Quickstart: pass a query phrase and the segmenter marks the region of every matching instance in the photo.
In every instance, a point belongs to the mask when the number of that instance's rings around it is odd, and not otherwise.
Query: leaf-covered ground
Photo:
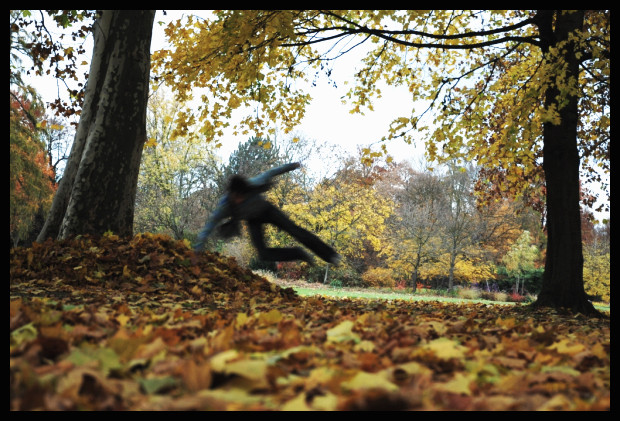
[[[154,235],[140,235],[128,240],[109,235],[97,240],[85,237],[69,241],[52,241],[10,251],[10,410],[274,410],[416,410],[610,410],[610,320],[592,319],[552,312],[535,312],[525,307],[447,304],[436,302],[382,301],[298,297],[292,289],[284,289],[238,266],[233,259],[210,253],[195,255],[185,243]]]

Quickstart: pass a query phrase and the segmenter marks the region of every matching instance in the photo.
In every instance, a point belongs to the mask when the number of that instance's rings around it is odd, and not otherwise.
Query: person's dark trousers
[[[269,204],[261,214],[254,218],[248,220],[248,227],[251,239],[258,252],[260,259],[270,261],[280,261],[307,260],[308,256],[304,250],[298,247],[286,248],[268,248],[265,243],[264,238],[264,224],[269,223],[288,233],[294,238],[313,252],[322,259],[328,262],[337,254],[333,248],[326,244],[318,237],[312,233],[298,226],[288,218],[285,214],[272,204]]]

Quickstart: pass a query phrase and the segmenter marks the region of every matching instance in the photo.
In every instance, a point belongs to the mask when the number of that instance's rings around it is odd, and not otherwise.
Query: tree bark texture
[[[543,129],[543,166],[546,181],[547,231],[548,240],[544,275],[542,288],[535,305],[558,308],[568,308],[574,311],[589,314],[597,313],[585,294],[583,279],[583,264],[580,209],[579,202],[579,175],[580,159],[577,145],[578,103],[578,96],[567,94],[561,95],[559,88],[553,85],[545,92],[545,106],[549,107],[555,104],[560,114],[560,124],[545,123]],[[569,39],[569,33],[582,28],[584,20],[583,10],[570,13],[558,11],[545,11],[539,13],[539,26],[543,44],[543,53],[547,54],[551,48]],[[562,57],[566,63],[566,80],[578,78],[579,66],[574,45],[568,42],[563,48]]]
[[[37,240],[42,241],[49,237],[61,239],[80,234],[100,235],[107,231],[123,236],[132,235],[134,206],[137,180],[143,145],[146,139],[146,110],[149,87],[151,37],[155,11],[102,11],[94,26],[94,45],[90,74],[86,88],[84,105],[69,160],[46,222]]]

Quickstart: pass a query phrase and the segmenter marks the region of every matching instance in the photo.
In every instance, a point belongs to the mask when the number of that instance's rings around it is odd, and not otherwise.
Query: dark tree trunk
[[[557,86],[552,85],[545,93],[545,104],[547,108],[555,105],[559,111],[561,121],[559,125],[545,122],[543,130],[543,166],[546,181],[547,231],[548,239],[545,268],[542,289],[534,305],[557,308],[566,308],[585,314],[598,314],[584,292],[580,209],[579,204],[579,171],[580,161],[577,145],[578,99],[575,95],[561,94]],[[582,28],[584,16],[583,11],[562,14],[558,11],[543,11],[538,14],[544,54],[550,54],[549,48],[568,40],[571,32]],[[579,65],[573,43],[564,44],[562,56],[566,63],[559,71],[566,71],[565,81],[578,77]]]
[[[101,234],[109,230],[121,236],[132,235],[134,204],[138,172],[143,146],[146,139],[146,107],[149,88],[150,50],[154,11],[116,11],[102,11],[94,26],[94,43],[92,63],[80,120],[69,160],[46,222],[37,240],[42,241],[48,238],[64,238],[79,234]]]

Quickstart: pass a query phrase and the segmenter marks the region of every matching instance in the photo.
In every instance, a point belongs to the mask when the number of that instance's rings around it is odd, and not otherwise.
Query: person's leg
[[[322,241],[319,237],[305,229],[297,225],[287,217],[284,213],[274,206],[271,206],[266,217],[267,221],[290,234],[294,238],[312,251],[323,260],[327,262],[337,264],[340,258],[338,254],[333,248]]]
[[[270,248],[266,246],[264,239],[264,234],[263,223],[259,220],[248,220],[248,228],[251,240],[258,253],[260,259],[267,261],[289,261],[302,260],[312,264],[313,262],[311,257],[304,250],[299,247],[285,248]]]

